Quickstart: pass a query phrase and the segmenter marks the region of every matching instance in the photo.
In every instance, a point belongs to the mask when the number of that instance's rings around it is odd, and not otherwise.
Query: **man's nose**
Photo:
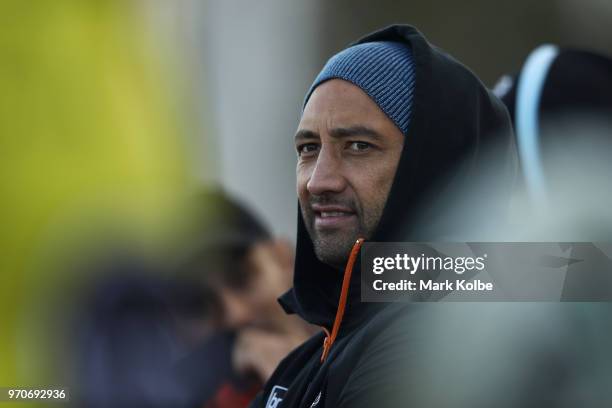
[[[346,181],[341,171],[342,166],[341,159],[329,149],[323,148],[318,155],[316,163],[307,185],[307,189],[311,195],[319,195],[332,192],[337,193],[343,191],[346,186]]]

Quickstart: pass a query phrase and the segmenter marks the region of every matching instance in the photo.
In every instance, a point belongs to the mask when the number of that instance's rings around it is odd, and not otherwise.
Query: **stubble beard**
[[[373,209],[367,212],[359,211],[354,204],[352,207],[355,211],[357,223],[351,228],[322,231],[315,228],[315,215],[309,206],[306,210],[304,206],[300,206],[305,225],[313,244],[314,250],[317,257],[320,261],[337,269],[343,269],[347,261],[351,250],[357,239],[361,237],[367,239],[371,238],[377,226],[383,209],[382,206]]]
[[[343,268],[347,260],[353,245],[358,237],[366,234],[360,233],[363,228],[354,228],[349,231],[341,231],[343,230],[324,232],[315,230],[314,227],[311,227],[310,235],[313,242],[315,253],[317,257],[320,261],[329,265],[337,269]]]

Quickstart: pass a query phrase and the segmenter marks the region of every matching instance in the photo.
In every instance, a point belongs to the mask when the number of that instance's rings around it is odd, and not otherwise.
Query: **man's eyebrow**
[[[336,128],[331,130],[330,133],[331,136],[337,138],[344,138],[358,136],[368,136],[379,140],[382,136],[375,130],[362,125],[357,125],[346,128]]]
[[[295,141],[296,141],[304,139],[320,139],[319,135],[315,132],[310,130],[304,129],[300,130],[298,130],[295,136]]]
[[[330,132],[330,136],[337,138],[345,138],[357,136],[368,136],[376,139],[380,139],[381,135],[375,130],[362,125],[356,125],[356,126],[337,128],[332,129]],[[313,131],[305,129],[297,131],[295,138],[296,141],[306,139],[320,139],[319,134]]]

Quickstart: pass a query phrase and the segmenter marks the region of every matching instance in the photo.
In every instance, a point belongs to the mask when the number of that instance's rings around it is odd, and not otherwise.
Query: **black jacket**
[[[336,319],[343,278],[340,272],[320,262],[316,256],[302,217],[298,214],[298,231],[294,287],[279,300],[287,313],[297,313],[308,322],[321,326],[324,330],[307,341],[283,360],[251,407],[357,407],[393,405],[391,396],[409,390],[397,375],[409,362],[394,353],[419,342],[418,334],[407,330],[404,323],[416,315],[420,307],[413,305],[360,303],[359,256],[355,257],[354,272],[345,289],[348,294],[343,318]],[[412,26],[395,25],[368,35],[356,43],[384,40],[403,42],[411,48],[415,59],[416,81],[413,115],[393,184],[381,220],[371,241],[421,241],[435,238],[420,235],[410,227],[416,223],[415,214],[424,207],[428,199],[470,182],[471,176],[482,170],[482,149],[491,141],[502,144],[504,153],[496,164],[511,174],[516,173],[516,158],[508,114],[502,103],[493,96],[472,72],[447,54],[432,45]],[[326,357],[322,362],[323,344],[327,333],[331,332],[335,321],[340,329]]]

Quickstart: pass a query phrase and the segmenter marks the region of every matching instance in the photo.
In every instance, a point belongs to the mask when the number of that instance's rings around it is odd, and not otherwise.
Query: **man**
[[[408,26],[392,26],[367,36],[330,59],[316,79],[306,96],[304,109],[295,138],[297,154],[297,187],[299,207],[297,248],[293,288],[280,299],[284,309],[323,329],[283,360],[251,407],[339,407],[394,406],[410,389],[397,374],[407,367],[406,353],[400,354],[421,340],[401,322],[412,314],[415,307],[360,303],[359,250],[363,239],[374,241],[414,241],[437,238],[418,234],[411,229],[419,211],[427,207],[427,198],[469,184],[471,176],[482,168],[481,150],[491,141],[506,146],[496,164],[511,173],[515,172],[516,162],[509,119],[504,107],[467,68],[427,42],[417,30]],[[435,211],[429,211],[432,221],[436,221]]]
[[[296,317],[285,314],[278,305],[276,298],[290,287],[293,254],[289,244],[281,239],[273,238],[260,221],[244,206],[220,191],[212,190],[200,194],[194,202],[195,206],[190,222],[193,229],[185,243],[188,249],[178,273],[178,281],[191,283],[178,286],[172,302],[175,307],[179,331],[186,343],[197,345],[178,365],[179,374],[185,384],[193,406],[220,407],[244,407],[267,380],[281,359],[314,333],[311,326]]]
[[[131,246],[123,245],[115,252],[82,267],[83,271],[99,277],[86,287],[77,308],[75,348],[82,350],[76,368],[81,405],[96,407],[225,407],[238,408],[247,406],[283,357],[313,334],[312,328],[299,318],[285,314],[277,303],[277,297],[290,287],[293,252],[286,242],[274,238],[249,210],[218,190],[203,192],[190,202],[194,209],[187,211],[190,231],[181,243],[180,265],[171,275],[165,266],[137,255]]]

